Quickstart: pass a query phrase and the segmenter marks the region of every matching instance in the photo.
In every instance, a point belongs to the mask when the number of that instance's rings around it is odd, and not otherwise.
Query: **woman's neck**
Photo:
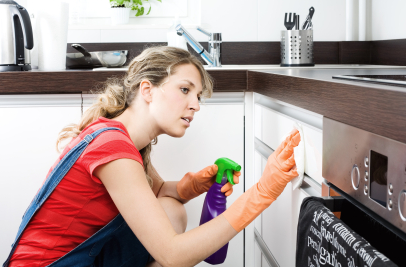
[[[129,134],[131,139],[135,146],[139,151],[145,147],[155,138],[160,134],[157,125],[155,121],[148,113],[146,109],[140,108],[136,109],[132,106],[129,106],[123,113],[117,117],[113,119],[122,123],[126,128]]]

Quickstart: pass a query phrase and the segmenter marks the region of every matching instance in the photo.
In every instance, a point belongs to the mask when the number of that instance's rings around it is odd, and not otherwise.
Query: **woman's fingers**
[[[285,172],[288,172],[296,165],[294,157],[294,154],[292,154],[289,158],[281,163],[281,170]]]
[[[234,171],[233,178],[234,183],[237,184],[239,183],[239,177],[241,174],[241,172],[239,171]]]
[[[296,129],[294,129],[285,139],[279,146],[275,151],[276,155],[279,155],[289,143],[293,137],[297,135],[298,134],[299,134],[298,130]]]
[[[289,142],[282,151],[278,154],[277,155],[278,161],[281,162],[285,161],[285,160],[290,158],[293,153],[294,147],[295,147],[299,144],[300,140],[300,135],[298,131],[291,139]]]
[[[231,195],[233,191],[233,188],[232,188],[226,192],[225,195],[227,197]]]
[[[232,184],[228,182],[221,188],[221,192],[224,193],[231,189],[232,189]]]

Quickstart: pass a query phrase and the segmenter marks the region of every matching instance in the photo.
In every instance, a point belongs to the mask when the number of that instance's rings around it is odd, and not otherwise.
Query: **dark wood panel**
[[[406,47],[406,39],[400,39],[398,40],[368,41],[329,42],[314,42],[314,59],[316,64],[363,64],[386,65],[406,65],[406,52],[403,47]],[[231,65],[238,64],[242,65],[263,64],[280,64],[280,42],[223,42],[222,47],[222,64],[227,65]],[[126,66],[130,60],[142,52],[146,47],[166,45],[166,42],[156,42],[154,43],[140,42],[138,43],[85,43],[82,45],[90,51],[129,50],[128,60]],[[68,43],[67,52],[77,52]],[[198,54],[189,47],[189,51],[199,58]],[[207,42],[200,43],[207,49]]]
[[[359,41],[347,41],[345,42],[340,42],[339,45],[339,64],[371,64],[371,41],[367,41],[363,42]]]
[[[223,71],[225,70],[217,71],[210,71],[211,70],[208,71],[210,75],[214,80],[214,90],[219,91],[217,90],[226,91],[245,91],[247,87],[247,71],[245,70],[237,70]]]
[[[72,71],[44,72],[34,71],[32,72],[11,72],[1,73],[0,94],[59,94],[80,93],[83,91],[89,91],[94,90],[104,81],[108,78],[114,76],[119,77],[124,75],[124,72],[116,71],[118,72],[105,72],[83,71]]]
[[[52,72],[30,71],[28,72],[8,72],[0,73],[0,94],[60,94],[79,93],[86,91],[96,90],[100,85],[110,77],[123,77],[126,72],[118,71],[64,71]],[[246,88],[246,70],[230,71],[209,71],[209,74],[213,77],[215,86],[214,89],[224,91],[244,91]]]
[[[280,51],[280,42],[224,42],[222,45],[222,64],[236,65],[237,64],[241,65],[264,64],[281,64]]]
[[[400,39],[398,40],[393,40],[373,41],[371,45],[371,64],[378,65],[395,65],[406,66],[406,52],[405,48],[406,46],[406,39]]]
[[[280,64],[280,42],[222,42],[222,65],[232,65],[275,64]],[[142,52],[147,47],[167,45],[165,42],[149,43],[141,42],[139,43],[84,43],[83,46],[90,51],[128,50],[129,50],[128,59],[125,65],[128,65],[132,58],[133,58]],[[314,47],[315,64],[338,64],[338,42],[315,42]],[[77,51],[68,44],[67,52],[72,53]],[[197,53],[189,46],[189,51],[203,61]],[[206,42],[201,42],[202,46],[207,50],[208,43]]]
[[[339,64],[338,52],[338,48],[339,46],[338,42],[314,42],[313,50],[314,56],[314,63],[317,64]]]
[[[406,114],[406,95],[404,92],[384,90],[346,84],[294,77],[290,76],[248,71],[248,90],[250,90],[317,113],[330,118],[362,129],[368,131],[406,143],[406,124],[405,120]]]

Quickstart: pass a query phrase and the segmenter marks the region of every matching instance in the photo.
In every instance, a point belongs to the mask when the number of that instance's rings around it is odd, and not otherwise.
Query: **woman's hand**
[[[208,191],[215,181],[216,176],[218,169],[217,165],[214,164],[207,167],[196,173],[189,172],[178,182],[177,186],[177,190],[180,197],[186,200],[192,199],[198,196],[203,193]],[[221,192],[225,193],[226,196],[230,196],[233,191],[232,185],[228,182],[221,188]],[[233,180],[235,184],[239,184],[239,177],[242,173],[234,171]]]
[[[287,184],[294,178],[298,176],[295,165],[293,150],[300,143],[300,134],[296,129],[286,138],[273,154],[269,156],[265,169],[259,181],[242,195],[222,214],[237,232],[239,232],[252,222],[265,209],[271,205],[283,191]]]
[[[300,140],[300,136],[299,131],[295,129],[280,145],[269,157],[266,164],[265,169],[258,183],[263,187],[270,197],[274,200],[281,194],[288,183],[294,178],[298,176],[297,169],[296,171],[293,149],[299,144]]]

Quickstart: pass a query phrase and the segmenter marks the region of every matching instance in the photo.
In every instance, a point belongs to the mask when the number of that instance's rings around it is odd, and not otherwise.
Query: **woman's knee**
[[[173,198],[169,197],[159,197],[158,200],[165,211],[171,223],[175,230],[178,234],[185,232],[185,231],[187,224],[187,215],[186,210],[183,204],[177,200]]]

